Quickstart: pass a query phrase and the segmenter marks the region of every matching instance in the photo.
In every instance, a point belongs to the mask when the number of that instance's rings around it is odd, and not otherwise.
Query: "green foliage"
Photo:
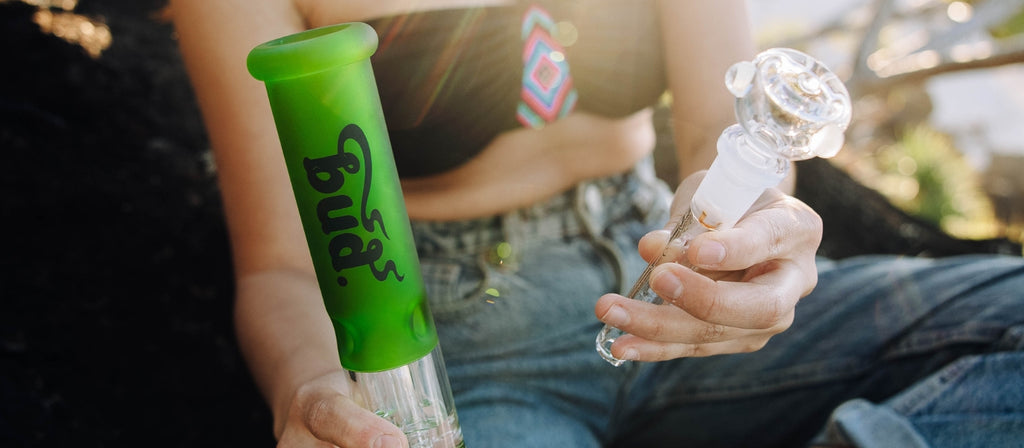
[[[1004,22],[990,30],[993,37],[998,38],[1005,38],[1024,33],[1024,8],[1023,8]]]
[[[1024,33],[1024,7],[1019,10],[1005,21],[988,30],[993,37],[998,38],[1005,38]],[[944,0],[946,4],[953,3],[965,3],[972,6],[982,3],[977,0]]]
[[[898,185],[896,193],[887,195],[896,205],[913,214],[948,229],[951,222],[960,219],[974,219],[989,213],[991,205],[983,194],[976,170],[966,162],[949,137],[925,125],[917,125],[904,131],[897,142],[880,151],[878,162],[882,171],[898,181],[889,184]]]

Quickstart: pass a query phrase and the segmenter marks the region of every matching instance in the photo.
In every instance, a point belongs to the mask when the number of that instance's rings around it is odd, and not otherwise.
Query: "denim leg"
[[[856,447],[861,448],[914,447],[1010,448],[1024,446],[1024,385],[1021,380],[1024,373],[1024,353],[1017,351],[964,357],[882,404],[875,404],[863,399],[849,400],[834,411],[823,433],[816,437],[814,445],[825,447]]]
[[[489,264],[461,272],[460,281],[471,295],[464,296],[473,303],[468,307],[436,306],[433,310],[446,360],[458,412],[467,446],[480,447],[522,446],[537,447],[598,447],[599,432],[606,426],[618,387],[626,373],[612,368],[593,352],[593,335],[599,330],[592,311],[596,298],[609,287],[610,269],[593,261],[601,259],[586,243],[550,243],[538,246],[517,244],[516,250],[524,251],[517,268],[509,269]],[[472,296],[479,281],[487,287]]]
[[[667,202],[657,198],[664,193],[647,192],[649,202],[661,201],[662,207],[649,207],[637,201],[645,187],[634,176],[588,183],[547,203],[496,218],[458,223],[412,223],[432,313],[435,319],[466,445],[474,448],[507,447],[597,448],[602,445],[621,386],[631,371],[611,366],[596,353],[594,340],[602,325],[593,314],[594,304],[602,294],[622,289],[619,279],[636,276],[642,261],[636,251],[637,240],[648,230],[664,224]]]
[[[962,359],[979,359],[979,366],[990,366],[988,356],[1000,352],[1022,350],[1021,326],[1024,321],[1024,260],[1018,257],[968,256],[936,260],[894,257],[865,257],[838,262],[822,261],[817,290],[798,304],[795,324],[756,353],[687,359],[641,366],[640,376],[630,388],[625,415],[615,428],[620,446],[804,446],[820,429],[834,409],[844,402],[858,398],[877,403],[908,390],[934,373]],[[1003,376],[987,375],[996,369],[970,369],[971,386],[964,390],[999,391],[997,386],[1017,390],[1024,388],[1021,370]],[[1020,424],[1024,403],[1012,395],[995,392],[988,397],[1003,400],[994,405],[1014,422],[994,424],[993,429]],[[925,421],[933,408],[917,408],[911,423]],[[935,403],[961,400],[957,395],[938,395]],[[942,440],[929,440],[935,447]]]

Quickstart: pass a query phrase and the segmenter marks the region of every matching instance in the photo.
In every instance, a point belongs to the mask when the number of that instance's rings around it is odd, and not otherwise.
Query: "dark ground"
[[[163,2],[138,0],[82,0],[74,12],[103,20],[113,32],[113,45],[98,59],[92,59],[78,47],[41,32],[30,19],[36,8],[17,2],[0,4],[0,42],[4,49],[0,72],[0,145],[5,161],[0,164],[0,206],[6,223],[0,263],[0,447],[138,447],[273,447],[270,418],[237,351],[230,320],[232,289],[228,250],[214,178],[204,161],[208,145],[172,37],[172,27],[150,19]]]
[[[230,320],[232,289],[227,243],[214,176],[207,164],[208,143],[174,43],[171,27],[154,19],[162,0],[81,0],[74,12],[102,20],[113,32],[113,45],[95,60],[78,47],[41,32],[30,19],[36,8],[19,2],[0,2],[0,42],[4,62],[0,62],[0,146],[5,162],[0,165],[0,206],[6,226],[0,258],[0,447],[250,447],[273,446],[270,418],[239,355]],[[812,162],[802,167],[800,195],[824,216],[827,233],[821,252],[837,257],[873,252],[943,255],[949,253],[999,251],[1020,254],[1020,247],[1005,241],[967,242],[950,239],[930,226],[894,211],[880,197],[841,176],[827,164]]]

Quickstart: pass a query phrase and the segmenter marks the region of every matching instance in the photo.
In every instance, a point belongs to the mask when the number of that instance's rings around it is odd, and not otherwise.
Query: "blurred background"
[[[6,159],[0,166],[0,205],[6,227],[0,261],[0,447],[69,446],[273,446],[269,416],[241,361],[231,327],[230,259],[207,139],[160,0],[0,0],[0,147]],[[801,162],[797,195],[821,212],[826,228],[821,254],[843,258],[864,253],[920,255],[991,252],[1020,255],[1024,229],[1024,44],[1024,0],[951,1],[943,0],[749,0],[760,47],[787,46],[810,52],[842,75],[856,100],[846,148],[833,160]]]
[[[900,208],[937,225],[953,235],[966,238],[1006,237],[1020,242],[1024,233],[1024,96],[1024,0],[957,1],[943,0],[837,0],[826,2],[803,0],[750,0],[758,40],[762,47],[783,46],[798,48],[818,57],[842,76],[856,101],[847,147],[834,162],[864,184],[880,192]]]

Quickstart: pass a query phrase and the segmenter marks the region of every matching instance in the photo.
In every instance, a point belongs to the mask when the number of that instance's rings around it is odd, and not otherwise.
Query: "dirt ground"
[[[41,31],[31,19],[37,7],[10,0],[0,2],[0,37],[4,50],[0,70],[0,146],[5,160],[0,165],[0,203],[5,229],[0,254],[0,447],[273,447],[270,417],[239,355],[230,320],[232,288],[227,240],[206,138],[173,38],[172,27],[155,19],[162,0],[80,0],[74,12],[102,21],[110,28],[114,43],[98,59],[91,58],[79,47]],[[1004,241],[962,242],[948,239],[927,226],[892,211],[869,192],[844,180],[814,180],[830,173],[828,164],[807,165],[800,193],[825,216],[827,238],[821,252],[838,257],[870,252],[938,254],[977,251],[1020,253],[1020,247]],[[828,206],[826,196],[842,196],[848,203]]]

